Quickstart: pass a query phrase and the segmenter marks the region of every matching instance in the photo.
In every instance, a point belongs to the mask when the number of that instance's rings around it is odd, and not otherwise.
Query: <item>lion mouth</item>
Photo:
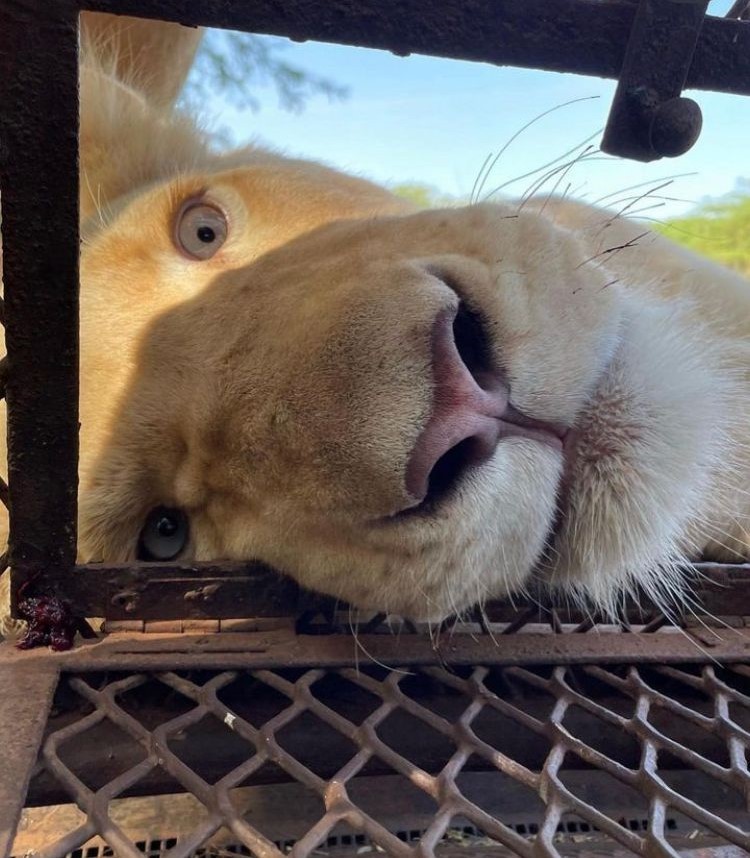
[[[510,402],[510,389],[503,372],[492,365],[485,327],[482,318],[460,301],[456,307],[441,311],[434,323],[432,333],[433,402],[432,411],[409,456],[405,478],[407,491],[415,501],[390,518],[432,515],[451,498],[470,473],[491,459],[500,443],[512,439],[532,440],[562,452],[569,427],[532,418],[515,408]]]

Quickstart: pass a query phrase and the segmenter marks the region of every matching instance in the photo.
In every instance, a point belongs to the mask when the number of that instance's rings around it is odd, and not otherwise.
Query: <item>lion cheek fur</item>
[[[699,554],[711,524],[715,486],[728,478],[733,468],[728,438],[737,416],[738,387],[724,366],[726,362],[721,347],[704,347],[699,355],[694,347],[695,327],[687,328],[679,307],[641,305],[631,310],[616,356],[578,422],[576,448],[569,477],[568,509],[556,541],[550,577],[553,583],[599,607],[605,613],[614,614],[623,592],[636,596],[642,591],[664,607],[683,598],[683,572],[677,567]]]

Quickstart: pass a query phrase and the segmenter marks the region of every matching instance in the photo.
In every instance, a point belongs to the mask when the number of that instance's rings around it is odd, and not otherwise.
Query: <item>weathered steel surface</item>
[[[2,209],[4,302],[7,354],[8,443],[10,499],[10,547],[14,591],[31,576],[50,581],[72,570],[76,552],[78,409],[78,188],[77,7],[67,0],[14,0],[0,4],[0,182]]]
[[[161,858],[174,843],[189,836],[206,810],[190,793],[114,800],[110,806],[133,841],[145,842],[152,858]],[[297,782],[270,786],[238,788],[234,793],[235,802],[240,803],[253,823],[285,851],[317,821],[320,808],[315,796]],[[368,812],[401,837],[412,842],[432,823],[432,809],[427,795],[418,807],[404,805],[398,774],[361,778],[360,788],[367,797]],[[538,823],[524,788],[494,776],[493,772],[466,772],[461,779],[461,788],[470,800],[479,800],[488,812],[518,830],[527,832]],[[79,815],[71,803],[52,807],[27,808],[22,818],[22,828],[14,846],[17,855],[33,853],[74,827]],[[642,821],[605,773],[589,770],[568,773],[568,782],[576,789],[595,790],[608,815],[639,826]],[[566,820],[557,846],[562,855],[632,858],[632,853],[614,846],[609,839]],[[721,845],[721,838],[688,830],[673,833],[671,844],[683,858],[747,858],[738,847]],[[470,858],[478,855],[495,858],[514,855],[486,838],[462,830],[461,820],[454,820],[454,836],[435,851],[439,858]],[[374,853],[354,828],[343,823],[318,851],[319,855],[340,858]],[[213,836],[207,845],[212,848],[210,854],[236,854],[238,845],[227,831]],[[721,798],[705,784],[693,784],[702,803],[721,812]],[[87,858],[101,858],[105,843],[98,837],[86,851]]]
[[[2,743],[2,763],[0,767],[0,858],[6,858],[10,853],[14,831],[24,803],[33,765],[36,760],[58,678],[58,668],[53,662],[37,665],[31,670],[20,664],[0,664],[0,735]]]
[[[75,573],[61,580],[58,592],[67,598],[82,616],[100,616],[115,620],[144,619],[196,619],[201,618],[282,616],[294,612],[298,599],[298,587],[293,581],[260,564],[219,564],[215,563],[183,564],[142,563],[134,566],[110,566],[90,565],[77,567]]]
[[[493,63],[618,78],[636,7],[627,0],[555,0],[554,4],[544,0],[444,0],[438,3],[427,0],[332,0],[322,3],[311,0],[253,0],[205,0],[199,4],[190,0],[82,0],[81,8],[177,21],[189,25],[214,26],[287,36],[297,40],[314,39],[390,50],[397,54],[420,53]],[[691,88],[750,94],[750,28],[740,21],[710,17],[705,23],[686,85]]]
[[[393,667],[447,664],[461,666],[474,664],[511,665],[600,663],[671,664],[703,662],[739,663],[750,661],[750,628],[695,629],[694,633],[676,629],[651,633],[631,633],[595,630],[589,633],[481,635],[443,633],[431,639],[425,635],[375,634],[307,636],[295,634],[291,627],[249,633],[195,634],[114,634],[66,653],[53,654],[42,650],[18,652],[8,643],[0,644],[0,663],[27,665],[30,670],[51,660],[65,670],[132,670],[325,667],[334,668],[380,662]]]
[[[465,825],[526,858],[563,856],[560,831],[595,834],[594,840],[644,856],[672,855],[676,837],[712,835],[714,843],[750,850],[749,783],[745,756],[750,745],[750,670],[746,668],[588,665],[536,669],[500,667],[389,669],[370,664],[359,669],[256,670],[66,675],[43,747],[43,767],[34,778],[35,800],[75,800],[87,819],[65,833],[42,854],[62,856],[99,834],[121,856],[137,854],[111,801],[117,796],[165,790],[192,793],[206,810],[189,835],[172,846],[171,858],[187,856],[222,828],[259,858],[312,855],[342,823],[395,858],[430,858],[449,827]],[[265,784],[297,783],[308,799],[295,807],[312,818],[285,837],[251,800]],[[392,791],[373,803],[369,790],[371,776],[397,775]],[[474,776],[491,771],[492,787],[481,788]]]
[[[71,602],[80,616],[98,616],[113,620],[236,619],[242,617],[275,617],[334,612],[335,601],[300,590],[292,580],[258,563],[236,564],[195,563],[190,565],[144,563],[119,566],[88,565],[76,567],[75,573],[61,577],[57,583],[57,594]],[[750,616],[750,564],[728,564],[698,563],[693,574],[686,570],[695,603],[701,605],[706,613],[721,616]],[[577,609],[561,608],[553,615],[555,603],[551,594],[538,593],[531,600],[520,597],[512,602],[488,603],[483,619],[518,624],[567,622],[586,623],[591,616]],[[640,626],[659,614],[644,600],[644,609],[631,604],[628,610],[629,619]]]
[[[618,84],[601,145],[604,152],[642,161],[651,161],[666,156],[672,157],[683,154],[695,143],[701,130],[702,120],[700,109],[695,102],[681,95],[689,72],[708,4],[707,0],[694,0],[677,3],[672,0],[640,0],[620,72]]]

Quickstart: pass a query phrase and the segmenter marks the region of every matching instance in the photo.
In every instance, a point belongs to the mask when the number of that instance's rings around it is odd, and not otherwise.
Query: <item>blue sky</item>
[[[255,140],[292,155],[312,158],[383,183],[421,182],[456,196],[468,196],[485,159],[500,148],[521,126],[542,112],[572,99],[587,99],[555,111],[524,131],[503,155],[486,182],[485,191],[545,164],[595,133],[604,125],[615,86],[614,81],[418,56],[399,58],[390,53],[316,43],[288,44],[283,59],[348,87],[349,96],[345,101],[329,103],[323,95],[310,100],[302,114],[289,113],[280,109],[274,89],[263,88],[254,93],[260,104],[260,111],[241,111],[222,101],[216,105],[216,121],[227,128],[236,142]],[[750,129],[750,99],[713,93],[691,93],[703,109],[704,127],[698,143],[685,156],[644,165],[630,162],[586,160],[569,171],[559,188],[593,201],[612,193],[615,201],[642,190],[617,193],[623,187],[676,174],[695,173],[678,179],[660,193],[679,199],[642,214],[659,218],[682,213],[702,198],[730,192],[738,176],[750,174],[746,161]],[[717,15],[726,10],[731,0],[714,0],[708,9]],[[531,178],[509,186],[503,193],[524,193]]]

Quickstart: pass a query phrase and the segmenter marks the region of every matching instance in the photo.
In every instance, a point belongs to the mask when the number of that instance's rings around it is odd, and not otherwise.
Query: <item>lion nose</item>
[[[509,407],[507,386],[499,373],[489,370],[482,354],[483,344],[479,342],[480,329],[475,319],[463,305],[440,311],[432,330],[433,401],[431,413],[417,440],[407,463],[406,486],[408,493],[417,501],[423,501],[428,494],[445,488],[445,483],[452,480],[456,472],[484,462],[493,454],[501,433],[501,419]]]
[[[566,428],[530,418],[516,410],[509,402],[510,390],[504,374],[493,367],[481,321],[462,302],[456,307],[442,310],[435,320],[432,331],[433,400],[431,413],[408,459],[405,479],[407,491],[417,504],[439,497],[452,487],[466,471],[489,460],[502,438],[525,437],[561,448]]]

